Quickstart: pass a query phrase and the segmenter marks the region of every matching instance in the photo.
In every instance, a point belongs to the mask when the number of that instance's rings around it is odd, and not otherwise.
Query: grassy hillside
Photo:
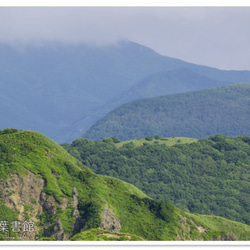
[[[163,137],[170,137],[174,136],[179,137],[206,138],[211,135],[220,134],[231,136],[243,135],[250,135],[250,119],[249,112],[250,104],[249,100],[250,96],[250,83],[236,84],[210,89],[164,96],[155,98],[140,99],[123,105],[115,109],[91,127],[83,136],[83,137],[95,140],[101,140],[102,138],[114,136],[122,140],[129,140],[157,134]]]
[[[163,144],[167,146],[172,146],[176,144],[183,144],[190,143],[198,141],[197,139],[192,138],[180,137],[162,138],[161,137],[156,135],[154,138],[148,136],[143,139],[139,139],[125,141],[121,141],[117,143],[115,143],[115,146],[118,148],[122,147],[124,145],[128,144],[132,142],[135,146],[141,146],[145,144],[145,143],[150,144]],[[103,140],[108,142],[110,140],[107,138]]]
[[[63,148],[41,134],[29,131],[18,131],[14,129],[0,131],[0,150],[1,156],[0,168],[1,172],[0,177],[1,184],[0,189],[1,198],[0,211],[0,221],[9,222],[9,227],[13,221],[34,223],[34,231],[25,231],[21,227],[20,232],[9,231],[10,235],[6,235],[1,223],[0,239],[5,240],[7,236],[12,240],[41,240],[175,240],[250,240],[250,227],[221,218],[211,220],[204,216],[193,215],[182,211],[167,202],[156,201],[148,197],[134,186],[114,178],[95,174],[66,152]]]
[[[147,139],[139,139],[123,142],[119,142],[118,138],[105,138],[104,140],[96,142],[81,138],[74,141],[71,145],[67,144],[63,145],[69,152],[98,174],[104,174],[118,178],[133,184],[145,192],[146,194],[155,199],[169,201],[185,211],[204,214],[212,214],[225,217],[229,219],[245,223],[250,224],[250,212],[249,208],[250,202],[250,137],[245,136],[235,137],[227,137],[220,135],[212,136],[207,139],[198,140],[186,138],[160,138],[158,135],[156,140],[146,136]]]

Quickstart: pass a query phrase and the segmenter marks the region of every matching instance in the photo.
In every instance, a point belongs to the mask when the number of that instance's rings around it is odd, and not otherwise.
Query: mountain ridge
[[[153,136],[157,134],[163,137],[181,137],[204,138],[214,134],[219,134],[232,136],[243,135],[250,135],[250,127],[245,124],[249,124],[248,120],[249,114],[248,107],[249,109],[250,83],[243,83],[241,84],[233,84],[225,86],[196,91],[177,94],[167,95],[159,97],[139,99],[122,105],[111,112],[92,126],[83,136],[90,139],[100,140],[106,137],[116,136],[121,140],[126,140],[140,138],[147,136]]]

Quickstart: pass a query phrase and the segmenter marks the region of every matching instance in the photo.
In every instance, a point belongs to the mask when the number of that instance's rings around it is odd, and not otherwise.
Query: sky
[[[188,62],[205,65],[222,69],[250,70],[250,50],[249,46],[250,36],[250,7],[2,7],[0,9],[0,42],[15,44],[19,42],[26,43],[40,43],[46,41],[58,41],[66,43],[93,43],[99,45],[114,43],[120,40],[130,40],[141,44],[151,48],[160,54],[184,60]]]

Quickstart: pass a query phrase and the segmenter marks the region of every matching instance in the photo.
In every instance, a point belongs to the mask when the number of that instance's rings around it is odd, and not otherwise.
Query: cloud
[[[250,69],[250,54],[248,42],[250,39],[249,25],[250,21],[250,7],[244,7],[239,8],[235,7],[228,8],[222,7],[180,7],[178,8],[170,7],[79,7],[14,7],[10,8],[2,7],[0,10],[1,21],[0,26],[0,41],[5,42],[10,42],[19,41],[26,42],[59,41],[69,43],[79,43],[84,42],[100,44],[115,42],[121,39],[128,39],[143,44],[152,48],[162,54],[201,64],[205,64],[221,68],[244,69]]]
[[[0,40],[5,41],[21,40],[22,41],[56,40],[68,42],[104,42],[116,40],[123,36],[122,33],[122,27],[128,19],[127,20],[128,15],[121,10],[122,14],[120,17],[115,8],[108,9],[104,8],[72,7],[67,8],[63,7],[59,8],[48,7],[34,8],[16,8],[0,8],[0,15],[2,21],[0,25]]]

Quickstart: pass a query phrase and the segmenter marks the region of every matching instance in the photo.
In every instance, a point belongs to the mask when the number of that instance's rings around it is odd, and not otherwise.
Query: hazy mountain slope
[[[220,134],[232,136],[243,135],[250,135],[250,122],[249,118],[250,98],[250,83],[236,84],[211,89],[164,96],[155,98],[140,99],[123,105],[115,109],[106,116],[91,127],[82,137],[98,140],[107,137],[115,136],[122,140],[126,140],[148,136],[153,136],[157,134],[163,137],[170,137],[174,136],[179,137],[205,138],[214,134]]]
[[[21,129],[29,129],[30,120],[33,120],[31,128],[39,131],[59,142],[63,142],[80,136],[95,122],[122,102],[117,103],[117,98],[141,80],[159,73],[183,68],[187,68],[202,78],[207,77],[214,80],[213,86],[219,81],[218,85],[231,83],[250,81],[250,71],[223,71],[207,67],[192,64],[157,54],[150,49],[132,42],[122,42],[116,45],[96,46],[80,45],[70,45],[55,43],[47,43],[39,45],[21,45],[11,46],[0,44],[0,80],[1,94],[0,105],[6,109],[6,113],[13,114],[5,117],[5,123],[1,124],[1,128],[8,127],[17,127]],[[5,100],[12,100],[17,105],[6,107]],[[16,118],[13,113],[22,113],[22,121]],[[138,98],[137,94],[132,98]],[[127,102],[126,97],[123,102]],[[155,88],[152,85],[151,90]]]
[[[194,215],[181,211],[169,203],[156,201],[149,198],[143,193],[132,185],[111,177],[96,175],[67,153],[63,148],[39,133],[27,131],[17,131],[13,129],[0,131],[0,176],[1,186],[0,213],[1,229],[0,236],[3,241],[8,235],[11,239],[32,240],[65,240],[69,239],[76,240],[96,240],[97,238],[105,240],[114,240],[114,238],[121,240],[245,240],[250,240],[250,226],[230,221],[219,217]],[[7,236],[3,225],[13,226],[12,222],[19,222],[21,227],[15,227],[16,232],[10,230]],[[25,231],[22,227],[24,223],[29,223],[29,230]],[[120,233],[125,237],[120,237]]]
[[[188,138],[161,138],[155,139],[149,138],[120,142],[111,138],[96,142],[81,138],[74,141],[71,145],[67,144],[63,145],[69,152],[89,167],[96,173],[103,174],[115,177],[133,184],[145,192],[146,194],[155,199],[169,201],[180,208],[194,213],[211,214],[250,224],[250,212],[249,208],[250,202],[250,137],[244,136],[234,138],[220,135],[216,136],[212,136],[208,139],[196,140]]]
[[[119,103],[125,103],[129,101],[141,98],[152,97],[157,97],[169,94],[180,93],[189,91],[193,91],[202,89],[216,87],[225,85],[229,82],[215,80],[203,75],[198,74],[191,70],[186,68],[181,68],[173,70],[161,72],[151,75],[140,81],[134,85],[126,92],[122,94],[119,98]]]

